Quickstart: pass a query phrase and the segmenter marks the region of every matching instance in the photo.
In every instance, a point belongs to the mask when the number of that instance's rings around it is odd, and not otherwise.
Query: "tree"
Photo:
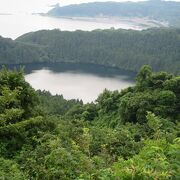
[[[51,122],[50,124],[37,114],[39,113],[35,111],[38,104],[38,97],[34,89],[25,81],[23,72],[15,70],[10,71],[4,68],[0,72],[0,145],[4,147],[1,151],[2,156],[11,156],[21,149],[23,145],[27,143],[35,145],[35,141],[33,140],[34,136],[38,136],[38,133],[41,131],[47,130],[53,127]]]
[[[149,86],[152,76],[152,70],[150,66],[146,65],[144,65],[140,70],[138,74],[137,75],[136,79],[137,83],[137,88],[141,90],[143,90]]]

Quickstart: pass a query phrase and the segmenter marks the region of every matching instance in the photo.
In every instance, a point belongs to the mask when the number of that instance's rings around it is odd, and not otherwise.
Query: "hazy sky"
[[[28,12],[26,13],[35,12],[45,12],[50,9],[47,7],[49,6],[58,3],[60,3],[61,6],[72,4],[83,3],[98,1],[114,1],[118,2],[129,1],[127,0],[0,0],[0,13],[12,13],[17,12],[19,13],[24,12],[22,13]],[[141,0],[130,0],[133,1],[143,1]],[[179,1],[180,1],[180,0],[176,0]]]

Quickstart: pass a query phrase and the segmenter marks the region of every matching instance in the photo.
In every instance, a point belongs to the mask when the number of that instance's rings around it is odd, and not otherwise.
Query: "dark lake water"
[[[131,72],[117,69],[115,68],[110,68],[102,66],[89,64],[81,64],[58,63],[54,64],[32,64],[26,65],[25,70],[26,74],[25,78],[36,90],[38,89],[50,91],[53,95],[57,94],[61,94],[67,99],[82,99],[84,103],[90,102],[95,100],[98,96],[105,88],[109,90],[120,90],[130,86],[134,86],[134,80],[135,74]]]

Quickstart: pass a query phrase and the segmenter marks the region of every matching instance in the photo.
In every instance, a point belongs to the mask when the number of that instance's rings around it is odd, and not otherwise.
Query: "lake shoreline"
[[[0,68],[4,67],[3,66],[7,67],[11,69],[19,67],[17,68],[25,68],[25,66],[38,65],[36,66],[46,65],[44,66],[55,65],[68,65],[66,66],[70,65],[70,66],[74,65],[77,66],[75,65],[90,66],[96,66],[100,68],[106,68],[114,70],[118,72],[119,71],[131,74],[133,76],[137,76],[135,75],[139,72],[123,68],[120,68],[116,66],[110,66],[101,64],[89,63],[85,63],[69,61],[67,62],[68,61],[64,62],[62,61],[60,62],[37,62],[23,63],[19,63],[15,64],[17,63],[9,64],[0,64]]]
[[[45,63],[47,64],[32,64],[25,67],[25,78],[28,83],[36,90],[44,90],[48,91],[53,95],[63,95],[64,98],[69,100],[72,99],[81,99],[85,103],[91,102],[96,100],[98,96],[102,93],[105,88],[111,91],[119,90],[119,91],[126,88],[135,85],[135,74],[132,74],[132,72],[116,69],[118,68],[109,68],[102,66],[98,65],[86,64],[58,63],[49,63],[51,64]]]

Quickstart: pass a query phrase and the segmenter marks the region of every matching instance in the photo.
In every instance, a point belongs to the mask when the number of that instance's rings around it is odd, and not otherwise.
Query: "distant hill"
[[[79,31],[72,32],[56,30],[43,30],[26,34],[20,37],[14,41],[10,39],[0,37],[0,64],[10,64],[29,63],[50,62],[54,63],[59,62],[96,64],[101,65],[129,70],[137,72],[143,64],[148,64],[152,66],[153,70],[158,71],[162,70],[177,74],[180,74],[180,29],[160,28],[161,29],[152,29],[140,31],[130,30],[96,30],[91,32]]]
[[[160,21],[164,21],[168,22],[170,26],[180,27],[180,2],[165,1],[157,0],[150,0],[152,1],[136,2],[101,2],[87,3],[76,5],[71,5],[63,7],[61,7],[57,6],[48,12],[48,15],[52,16],[61,17],[104,17],[108,16],[113,17],[129,17],[133,18],[135,17],[144,18],[144,17]]]

